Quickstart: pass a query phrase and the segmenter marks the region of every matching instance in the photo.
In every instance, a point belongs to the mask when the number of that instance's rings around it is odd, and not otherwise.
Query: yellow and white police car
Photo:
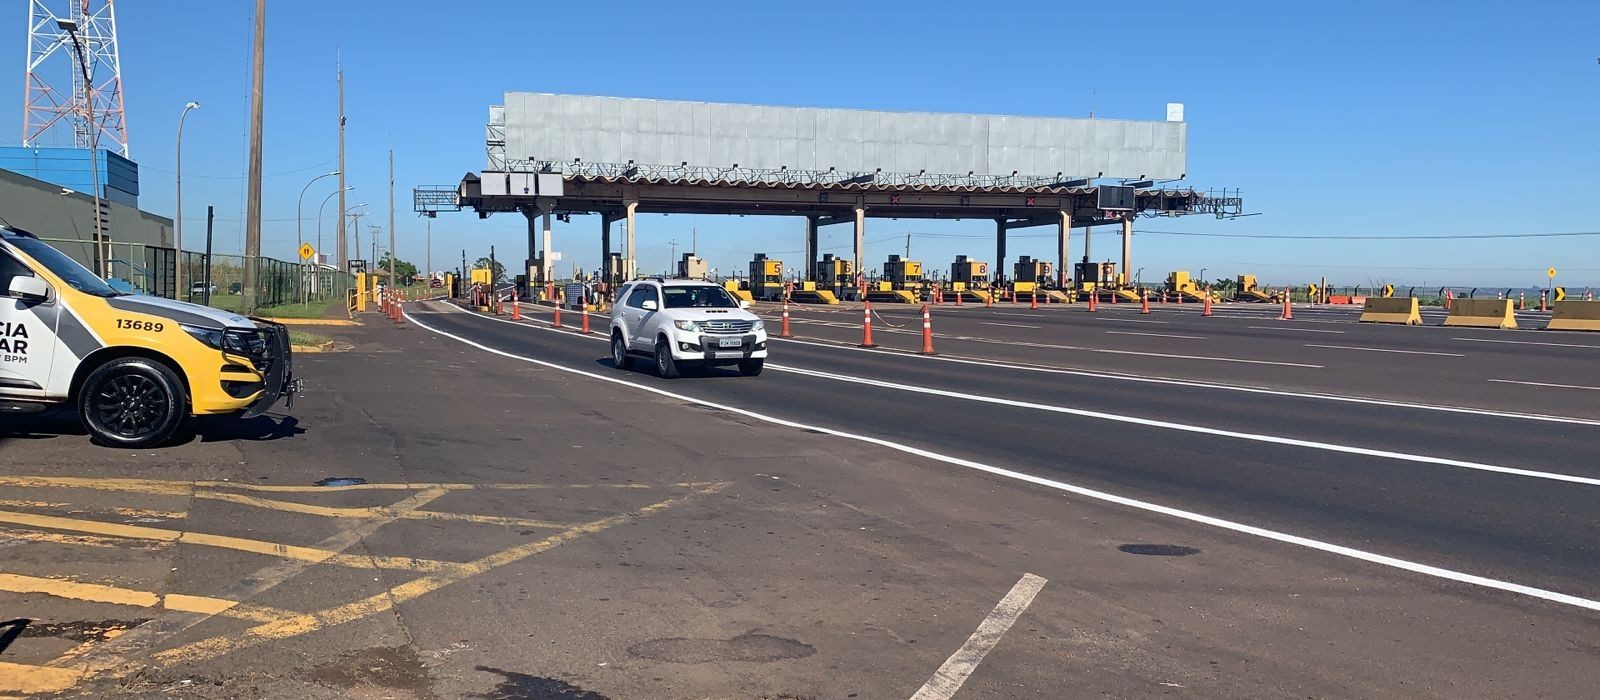
[[[284,396],[291,402],[300,385],[293,375],[287,330],[282,325],[185,302],[119,292],[78,263],[24,230],[0,225],[0,415],[37,412],[53,406],[72,406],[93,438],[110,446],[145,447],[165,443],[189,416],[231,414],[251,417],[262,414]]]

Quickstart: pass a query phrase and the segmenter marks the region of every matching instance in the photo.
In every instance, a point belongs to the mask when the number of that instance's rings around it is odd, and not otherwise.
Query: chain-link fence
[[[208,262],[204,253],[182,252],[184,290],[177,289],[175,273],[177,252],[171,248],[132,243],[109,242],[98,255],[93,240],[61,239],[41,239],[92,270],[96,270],[102,257],[108,262],[108,276],[114,285],[139,293],[178,299],[235,311],[243,307],[244,256],[213,254]],[[305,265],[265,257],[260,258],[256,288],[258,309],[294,304],[343,301],[346,290],[354,287],[354,275],[322,266]]]

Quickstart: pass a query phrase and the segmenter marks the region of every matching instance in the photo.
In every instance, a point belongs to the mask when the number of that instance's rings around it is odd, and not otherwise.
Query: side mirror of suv
[[[44,280],[36,276],[28,275],[19,275],[12,278],[7,291],[10,297],[29,302],[37,303],[47,301],[49,294],[49,286]]]
[[[738,302],[741,309],[749,309],[752,305],[751,301],[742,299]]]
[[[644,300],[641,304],[641,308],[647,311],[656,311],[658,308],[658,303],[654,300]]]

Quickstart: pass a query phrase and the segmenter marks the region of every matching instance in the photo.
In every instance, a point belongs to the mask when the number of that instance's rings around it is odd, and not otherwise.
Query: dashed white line
[[[1450,340],[1470,342],[1513,344],[1539,346],[1596,349],[1600,349],[1600,346],[1594,345],[1541,342],[1529,341],[1520,341],[1495,339],[1454,337]]]
[[[1318,333],[1339,334],[1344,334],[1346,331],[1322,329],[1299,328],[1284,326],[1274,326],[1270,327],[1264,326],[1246,326],[1250,329],[1273,330],[1277,330]]]
[[[999,602],[962,646],[945,661],[922,687],[912,696],[910,700],[950,700],[985,657],[999,642],[1029,605],[1046,583],[1046,579],[1030,573],[1024,575]]]
[[[1141,336],[1199,340],[1206,338],[1199,336],[1138,332],[1117,331],[1103,331],[1107,334],[1120,335]]]
[[[1489,382],[1503,383],[1558,388],[1600,391],[1600,387],[1538,382],[1498,379],[1488,379]]]
[[[997,322],[992,322],[980,321],[980,325],[986,325],[1008,327],[1030,329],[1040,329],[1040,326],[1018,324]]]
[[[413,318],[414,324],[428,331],[496,355],[643,391],[674,400],[726,411],[775,425],[814,432],[874,445],[935,461],[1037,485],[1085,497],[1214,527],[1445,580],[1522,595],[1555,603],[1600,612],[1600,601],[1497,579],[1457,571],[1237,522],[1024,473],[883,439],[785,419],[664,390],[610,376],[606,376],[496,349],[433,327]]]
[[[1097,316],[1100,320],[1137,323],[1160,324],[1169,324],[1169,321],[1165,321],[1141,319],[1133,319],[1117,318],[1106,316]]]
[[[1336,345],[1306,344],[1303,346],[1308,347],[1349,350],[1390,353],[1423,355],[1455,357],[1466,357],[1462,354],[1438,352],[1392,349]]]

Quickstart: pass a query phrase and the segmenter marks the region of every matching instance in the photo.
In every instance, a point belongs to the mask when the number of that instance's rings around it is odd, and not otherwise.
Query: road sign
[[[1382,296],[1385,298],[1390,298],[1394,296],[1395,290],[1394,286],[1391,284],[1385,284],[1382,289]]]
[[[367,269],[367,261],[362,259],[352,259],[347,261],[348,271],[353,274],[365,273]]]
[[[311,259],[315,256],[316,252],[313,246],[308,243],[302,243],[298,250],[301,261],[307,261]]]
[[[1314,283],[1310,283],[1312,284],[1308,284],[1308,296],[1315,297],[1319,290],[1318,286]]]
[[[1564,287],[1555,287],[1554,290],[1554,294],[1553,301],[1563,301],[1566,297],[1566,293]]]
[[[1547,276],[1553,279],[1557,275],[1557,271],[1554,267],[1550,267],[1547,271]]]

